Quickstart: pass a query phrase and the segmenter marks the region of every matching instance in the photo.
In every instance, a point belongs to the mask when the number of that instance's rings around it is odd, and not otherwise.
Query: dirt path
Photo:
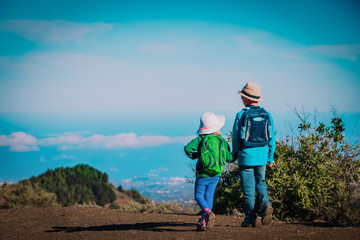
[[[332,227],[319,223],[310,225],[300,224],[291,224],[275,221],[271,225],[265,226],[258,224],[256,228],[241,228],[240,225],[242,219],[231,216],[227,216],[217,215],[215,227],[209,231],[203,232],[199,232],[195,231],[195,226],[198,216],[190,215],[134,213],[117,210],[90,208],[54,208],[52,209],[22,209],[0,210],[0,239],[8,240],[13,239],[125,239],[240,239],[349,239],[360,239],[360,228],[348,228]]]

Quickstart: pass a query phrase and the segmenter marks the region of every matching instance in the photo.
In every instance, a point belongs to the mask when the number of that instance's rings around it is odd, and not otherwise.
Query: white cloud
[[[42,138],[43,139],[37,139],[33,136],[22,132],[14,132],[8,136],[4,135],[0,135],[0,146],[6,146],[10,147],[10,151],[15,151],[19,152],[39,150],[38,146],[57,146],[60,150],[75,149],[109,149],[132,148],[150,147],[176,143],[186,144],[191,137],[180,137],[158,136],[139,136],[135,133],[124,133],[108,136],[97,134],[87,137],[80,136],[75,134],[62,136]],[[63,154],[54,158],[55,160],[66,159],[74,159],[74,157]],[[166,171],[165,169],[159,169],[155,172]]]
[[[1,186],[6,183],[7,184],[11,185],[15,183],[12,181],[2,181],[1,183],[0,181],[0,186]]]
[[[168,168],[158,168],[159,171],[168,171]]]
[[[19,152],[37,151],[39,150],[37,146],[37,139],[31,135],[29,135],[23,132],[13,132],[8,136],[4,135],[0,135],[0,146],[8,146],[10,150],[10,151]]]
[[[112,168],[108,169],[112,172],[118,172],[120,170],[118,169]]]
[[[350,60],[353,61],[357,61],[358,59],[358,55],[360,55],[360,44],[344,44],[340,45],[322,45],[312,46],[310,49],[311,51],[325,55],[331,57]]]
[[[123,183],[127,183],[128,184],[133,181],[133,178],[128,178],[130,179],[126,179],[122,180]]]
[[[300,59],[299,50],[298,52],[297,47],[293,46],[295,44],[287,40],[283,39],[279,37],[263,31],[254,31],[250,33],[246,33],[239,35],[235,35],[234,38],[237,44],[238,50],[241,54],[250,54],[254,57],[259,58],[255,55],[258,55],[264,57],[274,57],[285,60],[293,60]]]
[[[147,175],[151,177],[155,177],[159,175],[155,173],[148,173]]]
[[[171,177],[170,180],[171,181],[166,183],[166,184],[171,185],[178,185],[186,183],[186,179],[183,177]]]
[[[159,173],[163,171],[168,171],[168,168],[156,168],[158,169],[154,169],[150,170],[150,173]]]
[[[139,136],[135,133],[121,133],[121,134],[106,136],[98,134],[87,137],[84,137],[76,135],[60,136],[55,138],[51,138],[39,140],[39,143],[43,145],[62,145],[75,148],[105,149],[117,149],[127,147],[131,148],[135,148],[157,146],[174,143],[186,143],[189,139],[186,137],[179,137],[157,136]]]
[[[79,23],[60,20],[47,21],[24,19],[15,19],[13,20],[7,20],[0,22],[0,31],[6,32],[10,32],[21,36],[31,41],[37,42],[54,43],[52,42],[59,43],[70,41],[81,41],[86,34],[93,33],[102,33],[108,31],[112,29],[112,24],[98,23]]]
[[[63,136],[53,137],[41,139],[39,140],[39,144],[44,146],[48,146],[65,145],[71,145],[78,144],[82,142],[84,138],[82,136],[76,135],[66,135],[68,136]]]
[[[46,52],[35,51],[20,55],[0,58],[0,71],[9,74],[6,80],[0,82],[0,102],[8,103],[0,106],[0,112],[88,112],[129,110],[133,111],[152,110],[173,110],[182,111],[206,109],[210,108],[225,111],[233,111],[238,109],[238,96],[236,92],[248,81],[257,82],[261,87],[265,98],[264,107],[274,110],[288,110],[288,106],[316,105],[321,110],[328,110],[330,105],[335,105],[344,111],[358,111],[359,106],[351,103],[358,102],[359,81],[358,72],[351,72],[336,62],[326,58],[319,58],[315,51],[354,60],[358,58],[359,48],[358,44],[336,47],[314,46],[310,51],[308,46],[301,45],[263,31],[237,29],[226,31],[213,30],[225,33],[209,39],[193,31],[183,37],[202,44],[194,45],[181,43],[178,37],[164,37],[160,41],[147,37],[140,39],[141,33],[134,30],[135,35],[126,36],[115,29],[108,35],[109,41],[84,44],[81,53],[70,53],[74,49],[60,48],[67,52],[59,52],[59,48]],[[343,89],[341,95],[348,96],[339,100],[330,96],[336,95],[340,84]],[[174,53],[175,57],[164,54],[158,54],[155,59],[150,53]],[[315,66],[308,71],[303,67],[306,63]],[[200,91],[205,101],[197,101]],[[158,35],[161,31],[154,29],[154,36]],[[312,91],[305,98],[303,92]],[[213,98],[214,93],[221,97]],[[317,85],[309,89],[309,85]],[[94,142],[102,140],[94,138]]]

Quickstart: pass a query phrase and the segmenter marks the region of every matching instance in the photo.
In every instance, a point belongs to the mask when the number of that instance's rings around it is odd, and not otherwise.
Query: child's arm
[[[236,160],[238,155],[238,153],[240,150],[240,133],[239,124],[241,120],[241,117],[244,111],[243,109],[242,111],[237,114],[235,118],[234,125],[233,123],[232,140],[232,154],[234,159]]]
[[[226,159],[227,160],[225,161],[230,163],[236,160],[233,156],[229,145],[226,140],[225,141],[227,145]]]
[[[267,162],[270,164],[274,163],[273,162],[273,157],[275,152],[276,144],[275,133],[273,119],[270,113],[269,113],[271,125],[273,126],[272,137],[272,138],[269,143],[269,151],[268,158]]]
[[[200,142],[200,137],[197,137],[188,143],[184,148],[186,154],[189,158],[194,159],[198,159],[199,157],[198,146]]]

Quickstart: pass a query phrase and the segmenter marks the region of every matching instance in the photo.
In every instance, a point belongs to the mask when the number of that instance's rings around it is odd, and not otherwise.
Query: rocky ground
[[[264,226],[259,224],[254,228],[241,228],[240,225],[242,218],[231,216],[217,215],[214,228],[204,232],[197,232],[195,226],[198,216],[192,215],[137,213],[126,212],[119,210],[97,208],[72,207],[70,208],[48,208],[26,209],[0,209],[0,239],[97,239],[190,239],[313,239],[360,239],[360,228],[350,228],[336,227],[320,222],[309,224],[295,223],[286,223],[274,220],[270,225]]]

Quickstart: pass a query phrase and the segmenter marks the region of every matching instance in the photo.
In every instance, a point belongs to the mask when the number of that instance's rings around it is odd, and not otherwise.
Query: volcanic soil
[[[264,226],[258,223],[256,227],[242,228],[240,226],[242,218],[233,216],[217,215],[215,226],[211,229],[202,232],[196,231],[195,224],[200,216],[195,215],[173,214],[134,213],[118,210],[98,208],[72,207],[66,208],[44,208],[22,209],[0,209],[0,239],[8,240],[13,239],[122,239],[233,239],[339,239],[360,239],[360,228],[355,228],[335,227],[322,222],[306,223],[286,223],[275,220],[269,225]]]

